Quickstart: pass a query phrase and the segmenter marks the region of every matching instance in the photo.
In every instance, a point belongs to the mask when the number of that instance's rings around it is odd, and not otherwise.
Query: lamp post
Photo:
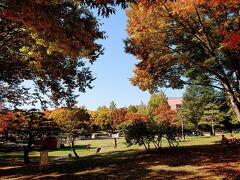
[[[181,115],[181,126],[182,138],[184,138],[185,141],[184,130],[184,126],[183,117],[185,116]]]
[[[184,129],[184,115],[182,113],[182,108],[181,107],[177,108],[177,109],[180,114],[181,130],[181,138],[185,140]]]

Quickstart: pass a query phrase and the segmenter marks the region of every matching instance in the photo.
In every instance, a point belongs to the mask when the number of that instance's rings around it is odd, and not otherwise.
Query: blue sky
[[[101,42],[105,48],[104,55],[102,56],[90,67],[96,79],[93,83],[94,89],[88,89],[85,93],[80,95],[78,99],[78,105],[82,105],[86,106],[89,110],[94,110],[98,107],[104,105],[108,106],[112,100],[116,103],[117,107],[121,107],[131,105],[129,104],[136,105],[141,103],[141,101],[146,104],[150,97],[150,94],[147,92],[142,92],[139,88],[134,86],[130,84],[129,79],[133,74],[134,64],[138,62],[135,57],[131,55],[124,52],[124,45],[123,40],[127,37],[126,28],[127,19],[123,10],[118,10],[116,14],[109,17],[111,18],[104,18],[98,17],[103,24],[104,25],[100,28],[104,31],[106,31],[107,39]],[[163,88],[163,90],[168,97],[181,97],[184,90],[175,90]]]

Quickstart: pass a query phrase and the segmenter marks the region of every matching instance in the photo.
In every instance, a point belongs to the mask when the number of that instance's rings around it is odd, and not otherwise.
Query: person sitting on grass
[[[231,132],[230,136],[231,144],[237,144],[237,140]]]
[[[222,142],[221,140],[222,144],[229,144],[229,140],[223,135],[222,136]]]

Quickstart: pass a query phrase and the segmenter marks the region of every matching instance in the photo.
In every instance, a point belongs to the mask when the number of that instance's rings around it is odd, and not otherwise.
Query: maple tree
[[[5,142],[7,142],[9,139],[9,135],[8,130],[7,128],[10,121],[14,118],[15,118],[14,113],[10,112],[1,112],[0,115],[0,135],[5,138]]]
[[[134,121],[141,120],[147,122],[148,120],[148,116],[146,115],[141,114],[137,112],[127,112],[125,115],[124,119],[126,119],[123,121],[133,122]]]
[[[137,106],[131,105],[130,104],[127,108],[127,111],[130,112],[134,112],[134,113],[138,111]]]
[[[85,93],[86,88],[91,88],[91,83],[94,79],[89,68],[86,65],[87,62],[93,63],[103,52],[102,46],[95,41],[104,38],[104,32],[99,30],[100,24],[88,9],[83,6],[79,6],[75,1],[59,1],[55,0],[51,1],[41,0],[3,0],[0,4],[0,84],[5,84],[9,93],[5,93],[4,100],[10,102],[14,99],[17,103],[21,100],[12,98],[17,94],[13,90],[22,90],[21,84],[26,80],[31,80],[36,88],[36,92],[32,93],[44,94],[39,98],[42,103],[45,95],[49,96],[51,100],[56,104],[64,100],[68,106],[74,105],[76,96],[73,93],[75,89]],[[29,88],[24,90],[30,95]],[[18,94],[21,97],[22,92]]]
[[[176,140],[177,135],[179,127],[179,122],[177,118],[177,114],[176,111],[172,110],[168,102],[162,102],[164,103],[160,103],[155,109],[153,113],[153,119],[156,124],[155,126],[157,126],[156,133],[158,137],[154,142],[157,146],[159,149],[162,140],[160,139],[164,136],[167,140],[171,148],[176,148],[174,147],[178,146],[178,142]]]
[[[125,116],[127,112],[125,108],[118,108],[120,109],[115,109],[110,112],[109,115],[109,119],[111,126],[112,130],[115,130],[119,124],[123,123],[125,120]]]
[[[26,80],[32,80],[35,87],[35,92],[28,99],[35,99],[31,103],[36,103],[36,98],[44,107],[50,102],[46,100],[46,94],[55,105],[65,102],[67,106],[74,106],[76,97],[72,92],[77,89],[81,92],[85,92],[86,88],[91,88],[91,83],[94,79],[89,68],[85,65],[88,59],[91,64],[104,52],[102,46],[95,41],[105,38],[104,33],[98,29],[100,24],[90,11],[97,10],[99,15],[107,17],[116,12],[115,6],[121,6],[121,8],[126,8],[130,2],[136,3],[139,1],[131,0],[96,0],[92,1],[86,0],[71,0],[67,1],[63,0],[2,0],[0,3],[0,49],[1,53],[0,60],[0,85],[7,84],[7,92],[1,91],[3,95],[2,101],[19,105],[26,103],[25,98],[20,95],[24,94],[30,95],[29,89],[19,86]]]
[[[80,158],[79,157],[75,149],[75,142],[76,138],[85,133],[89,128],[88,126],[89,126],[90,115],[85,107],[81,107],[77,108],[73,107],[75,108],[61,108],[57,109],[50,114],[49,114],[48,118],[51,119],[52,119],[57,122],[57,123],[63,132],[64,133],[65,133],[68,139],[71,144],[73,152],[76,158]]]
[[[12,119],[9,119],[6,128],[5,126],[5,131],[4,136],[9,137],[11,136],[15,138],[16,143],[26,143],[26,146],[24,146],[24,163],[26,164],[30,163],[29,153],[32,149],[32,145],[38,140],[41,140],[48,137],[53,135],[57,135],[59,133],[59,129],[57,125],[54,121],[44,118],[44,114],[35,109],[32,109],[28,111],[17,110],[13,112],[14,116],[11,115],[13,113],[10,113]]]
[[[223,0],[181,0],[173,1],[157,0],[151,4],[147,1],[143,0],[136,4],[131,4],[130,8],[127,12],[128,20],[127,30],[130,37],[125,42],[126,51],[136,56],[140,61],[136,66],[134,71],[135,75],[131,80],[132,84],[138,86],[143,90],[157,91],[159,87],[164,87],[181,88],[185,85],[191,83],[189,80],[193,80],[201,76],[205,81],[199,85],[211,86],[219,89],[224,90],[230,101],[232,107],[240,123],[240,62],[239,45],[240,41],[239,18],[239,10],[240,4],[238,0],[231,0],[227,1]]]

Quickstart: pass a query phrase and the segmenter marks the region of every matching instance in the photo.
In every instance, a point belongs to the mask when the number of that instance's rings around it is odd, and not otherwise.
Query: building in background
[[[170,97],[169,96],[168,101],[169,106],[170,104],[171,110],[175,110],[181,107],[183,98]]]

